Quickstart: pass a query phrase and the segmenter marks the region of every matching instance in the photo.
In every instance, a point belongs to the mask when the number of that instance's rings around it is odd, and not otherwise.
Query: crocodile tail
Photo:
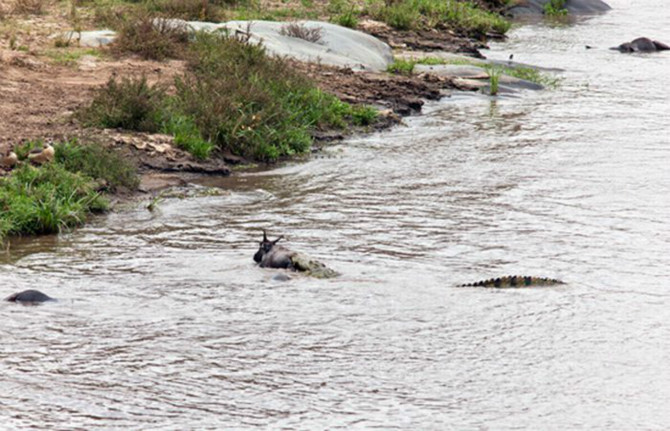
[[[505,288],[525,287],[536,286],[546,286],[551,285],[564,284],[563,282],[557,279],[542,277],[525,276],[509,275],[511,276],[506,276],[488,279],[466,284],[459,285],[459,287],[482,287]]]

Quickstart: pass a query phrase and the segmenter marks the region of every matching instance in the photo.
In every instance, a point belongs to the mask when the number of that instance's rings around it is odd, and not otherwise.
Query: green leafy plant
[[[494,96],[498,94],[499,90],[499,82],[502,71],[499,67],[495,67],[488,68],[489,80],[489,91],[490,95]]]
[[[551,0],[544,5],[544,14],[549,16],[558,17],[567,15],[568,11],[566,7],[566,0]]]

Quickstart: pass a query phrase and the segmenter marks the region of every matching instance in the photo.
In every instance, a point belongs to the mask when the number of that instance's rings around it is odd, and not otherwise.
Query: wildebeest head
[[[272,241],[268,240],[267,235],[265,230],[263,230],[263,239],[260,243],[259,249],[254,256],[254,261],[260,264],[263,260],[264,256],[270,253],[277,243],[277,242],[283,238],[283,236],[278,237],[276,240]]]

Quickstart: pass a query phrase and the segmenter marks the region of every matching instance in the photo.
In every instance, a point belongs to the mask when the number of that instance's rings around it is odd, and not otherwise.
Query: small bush
[[[282,59],[269,57],[262,46],[247,43],[223,34],[202,34],[196,36],[189,59],[189,68],[193,73],[177,80],[177,98],[183,113],[194,120],[204,139],[211,141],[224,150],[247,157],[269,161],[282,156],[304,152],[311,144],[310,129],[320,125],[337,123],[342,118],[333,114],[336,98],[328,96],[313,87],[309,80],[295,72],[289,63]]]
[[[396,59],[392,64],[387,67],[387,72],[396,74],[405,75],[411,75],[415,66],[418,62],[413,60]]]
[[[358,17],[354,12],[353,8],[348,11],[341,14],[336,15],[331,18],[331,21],[341,26],[354,29],[358,26]]]
[[[313,27],[311,28],[302,23],[293,22],[288,24],[283,25],[280,30],[280,34],[286,36],[302,39],[313,43],[317,43],[321,40],[322,36],[322,27]]]
[[[353,107],[350,115],[354,124],[361,126],[367,126],[373,124],[377,120],[378,116],[378,112],[375,108],[367,106],[357,106]]]
[[[327,8],[328,13],[331,15],[330,21],[342,26],[350,28],[356,28],[358,24],[358,18],[361,12],[356,3],[345,0],[331,0]]]
[[[116,151],[97,144],[89,144],[83,145],[74,140],[55,145],[55,160],[69,171],[83,174],[91,178],[103,181],[106,189],[113,192],[123,188],[131,190],[136,189],[139,184],[139,178],[137,174],[137,168],[125,159]]]
[[[154,14],[140,13],[134,17],[122,23],[117,36],[111,47],[115,53],[134,53],[145,59],[162,60],[169,58],[179,58],[183,53],[189,38],[187,29],[184,25],[179,25],[170,20],[158,18]]]
[[[119,128],[149,132],[155,132],[160,129],[162,118],[162,105],[165,99],[165,92],[163,88],[157,85],[151,86],[147,83],[146,77],[135,79],[123,78],[119,83],[113,76],[102,89],[98,90],[90,106],[80,111],[79,118],[88,126],[94,126],[106,128]]]
[[[56,233],[64,229],[82,224],[90,213],[103,211],[108,208],[108,202],[95,191],[94,182],[86,176],[70,172],[57,163],[50,163],[37,169],[27,164],[16,169],[7,177],[0,179],[0,240],[9,235]]]
[[[224,16],[223,10],[217,4],[223,3],[207,0],[155,0],[148,3],[148,7],[152,10],[170,18],[180,18],[186,20],[190,20],[216,22],[223,20]]]
[[[174,142],[176,146],[188,152],[198,159],[204,160],[208,159],[215,146],[211,141],[203,139],[199,130],[196,124],[192,118],[177,114],[169,115],[169,117],[164,123],[163,128],[163,132],[174,136]]]
[[[15,0],[12,8],[12,12],[18,14],[42,14],[45,8],[46,2],[45,0]]]

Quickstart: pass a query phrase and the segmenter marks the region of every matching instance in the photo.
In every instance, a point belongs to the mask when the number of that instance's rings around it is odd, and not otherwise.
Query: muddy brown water
[[[337,145],[308,161],[284,165],[272,170],[209,183],[231,190],[227,195],[164,201],[156,214],[140,208],[114,213],[70,234],[19,241],[0,260],[1,295],[36,287],[61,301],[36,308],[0,303],[0,429],[427,429],[667,429],[670,425],[670,276],[670,117],[669,54],[628,56],[603,49],[585,51],[584,45],[613,46],[641,35],[662,39],[670,14],[662,1],[616,2],[612,13],[567,26],[530,25],[514,30],[508,43],[494,45],[489,55],[566,69],[562,86],[554,91],[488,100],[485,96],[458,95],[430,106],[425,116],[407,119],[407,126]],[[288,236],[286,244],[326,261],[343,275],[335,280],[316,280],[298,276],[287,282],[272,281],[275,272],[254,267],[252,257],[262,228]],[[518,290],[456,289],[456,284],[511,272],[563,278],[565,286]]]

